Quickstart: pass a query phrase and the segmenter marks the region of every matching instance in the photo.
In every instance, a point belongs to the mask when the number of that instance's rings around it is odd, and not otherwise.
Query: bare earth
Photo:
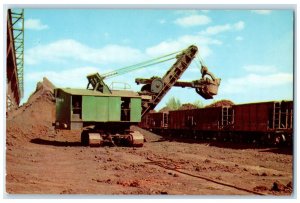
[[[167,140],[150,132],[134,127],[143,133],[147,141],[142,148],[120,147],[107,147],[93,148],[80,146],[80,132],[62,131],[56,132],[51,125],[54,120],[54,103],[40,91],[41,96],[26,104],[7,118],[6,169],[6,192],[10,194],[86,194],[109,195],[115,194],[172,195],[281,195],[290,196],[293,192],[293,157],[291,148],[280,149],[268,148],[253,148],[249,146],[215,143],[196,143],[184,141]]]
[[[52,134],[47,136],[35,135],[38,137],[20,146],[7,146],[7,163],[6,192],[13,194],[172,194],[181,195],[185,194],[196,195],[254,195],[251,191],[255,191],[263,194],[280,195],[291,195],[292,189],[286,186],[292,179],[292,156],[274,153],[271,149],[242,149],[222,148],[202,143],[188,143],[164,141],[159,136],[149,133],[145,133],[147,141],[143,148],[115,147],[109,147],[93,148],[80,146],[79,137],[76,133],[64,133]],[[281,191],[270,190],[276,181],[285,186]],[[249,192],[241,189],[250,190]]]

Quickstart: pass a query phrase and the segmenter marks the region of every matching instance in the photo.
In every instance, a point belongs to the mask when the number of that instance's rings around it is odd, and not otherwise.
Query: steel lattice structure
[[[19,88],[20,95],[21,99],[23,97],[24,89],[24,9],[12,9],[10,13],[12,22],[13,37],[14,43],[14,49],[16,58],[17,72]]]

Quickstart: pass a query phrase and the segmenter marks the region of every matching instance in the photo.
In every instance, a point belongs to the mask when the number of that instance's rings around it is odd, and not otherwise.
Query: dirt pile
[[[168,112],[172,110],[168,107],[166,106],[164,107],[163,108],[158,111],[160,112]]]
[[[205,108],[215,107],[230,106],[234,105],[234,103],[232,101],[228,100],[219,100],[221,101],[217,101],[209,105],[205,106]]]
[[[188,110],[193,109],[197,109],[199,108],[195,105],[190,103],[185,103],[187,104],[183,104],[176,110]],[[159,110],[159,112],[163,112],[176,111],[171,109],[167,106],[163,107],[163,108]]]
[[[217,107],[231,106],[235,104],[232,101],[228,100],[219,100],[221,101],[217,101],[204,107],[204,108]],[[178,110],[186,110],[197,109],[199,108],[198,106],[190,103],[185,103],[187,104],[182,104],[179,108]],[[163,108],[158,111],[160,112],[166,112],[173,111],[173,110],[166,106],[164,107]],[[201,108],[202,108],[201,106],[200,109]]]
[[[199,108],[195,105],[190,103],[185,103],[187,104],[183,104],[178,110],[188,110],[193,109],[197,109]]]
[[[31,95],[28,100],[27,103],[31,103],[35,101],[37,99],[41,97],[43,97],[48,100],[53,101],[55,100],[54,94],[54,90],[55,86],[45,77],[44,77],[42,82],[38,82],[36,88],[35,92],[31,94]]]
[[[7,120],[7,145],[14,145],[24,141],[27,141],[31,139],[36,137],[40,137],[46,134],[52,130],[52,123],[54,118],[55,110],[55,101],[53,93],[55,87],[47,78],[43,78],[43,81],[38,83],[35,92],[29,97],[28,101],[15,111],[8,115]]]

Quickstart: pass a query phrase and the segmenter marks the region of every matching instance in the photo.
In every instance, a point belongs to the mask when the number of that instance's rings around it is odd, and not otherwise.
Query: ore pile
[[[205,108],[216,107],[218,107],[231,106],[235,104],[231,101],[229,100],[221,100],[216,102],[215,102],[209,105],[205,106]]]
[[[53,130],[52,124],[54,120],[55,108],[54,86],[47,78],[43,78],[43,81],[37,83],[36,89],[31,95],[26,103],[25,103],[16,110],[8,113],[6,121],[6,139],[7,145],[10,146],[21,144],[30,140],[37,137],[43,137],[48,133]]]
[[[167,106],[163,107],[163,108],[158,111],[160,112],[166,112],[173,111],[168,107]]]
[[[199,108],[195,105],[190,103],[185,103],[187,104],[183,104],[178,110],[188,110],[193,109],[197,109]]]

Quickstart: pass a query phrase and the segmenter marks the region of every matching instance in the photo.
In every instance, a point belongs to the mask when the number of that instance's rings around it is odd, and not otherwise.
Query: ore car
[[[239,139],[248,141],[263,142],[269,142],[276,143],[286,141],[287,139],[290,140],[292,136],[292,128],[293,108],[292,101],[286,102],[285,101],[279,102],[274,101],[270,102],[266,102],[246,104],[236,105],[233,106],[234,116],[234,125],[232,130],[237,134]]]
[[[191,137],[195,139],[215,139],[220,136],[220,132],[226,130],[232,124],[233,120],[232,109],[226,106],[227,107],[216,107],[196,109],[175,111],[169,111],[169,122],[168,127],[174,136],[179,134],[182,137]]]
[[[293,101],[273,101],[269,102],[252,103],[229,106],[215,107],[187,110],[170,111],[169,113],[150,113],[142,120],[141,125],[143,127],[168,136],[189,138],[205,140],[213,140],[254,143],[265,144],[292,143],[293,125]]]

